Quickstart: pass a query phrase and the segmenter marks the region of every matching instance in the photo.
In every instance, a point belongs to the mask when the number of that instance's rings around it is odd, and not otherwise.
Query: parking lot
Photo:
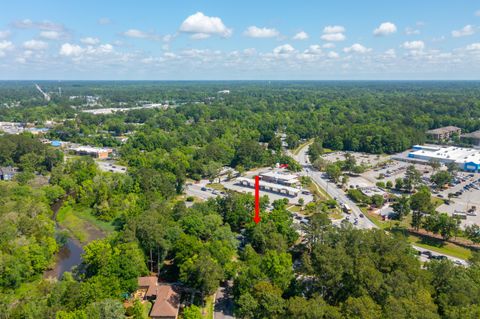
[[[352,155],[355,159],[358,165],[362,165],[370,167],[374,167],[380,163],[388,161],[391,158],[387,155],[379,155],[369,154],[357,152],[348,152],[348,153]],[[330,162],[342,161],[345,160],[345,156],[346,152],[342,151],[336,151],[322,155],[322,158]]]
[[[269,199],[270,203],[276,200],[283,199],[288,199],[290,204],[298,204],[299,198],[303,198],[305,205],[313,200],[313,196],[309,194],[304,194],[300,193],[298,196],[294,197],[285,195],[286,194],[281,194],[277,192],[273,192],[264,190],[260,190],[260,196],[266,195]],[[249,193],[254,195],[254,188],[245,186],[239,185],[236,180],[231,180],[223,183],[224,187],[231,190],[242,193]]]
[[[456,194],[456,196],[451,198],[450,204],[444,204],[438,207],[438,211],[447,213],[451,215],[456,211],[461,212],[468,212],[474,205],[477,209],[469,214],[466,219],[462,219],[462,225],[480,224],[480,215],[479,211],[480,207],[480,173],[469,173],[461,172],[456,175],[458,179],[454,186],[439,192],[435,195],[440,198],[448,199],[449,193]]]
[[[96,160],[96,162],[100,170],[106,172],[125,173],[126,173],[127,169],[127,167],[119,165],[114,161],[110,160]]]

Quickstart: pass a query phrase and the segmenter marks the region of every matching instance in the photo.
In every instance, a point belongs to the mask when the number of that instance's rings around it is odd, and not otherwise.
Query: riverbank
[[[64,206],[66,197],[54,203],[51,207],[53,213],[52,217],[56,223],[56,229],[57,233],[65,232],[68,237],[65,244],[62,246],[56,255],[56,261],[52,268],[45,271],[43,277],[60,279],[64,272],[71,271],[74,267],[79,265],[82,261],[82,255],[84,252],[83,246],[94,240],[103,238],[107,236],[109,228],[106,225],[104,231],[96,226],[85,218],[81,218],[82,214],[75,214],[74,208],[70,206]],[[113,230],[113,225],[111,229]]]

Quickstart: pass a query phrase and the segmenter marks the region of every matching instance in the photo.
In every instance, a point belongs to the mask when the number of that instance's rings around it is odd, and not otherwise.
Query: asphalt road
[[[310,177],[333,198],[336,198],[338,202],[346,204],[350,207],[352,211],[350,220],[354,219],[358,219],[358,224],[353,226],[362,229],[366,229],[379,228],[366,217],[361,218],[360,215],[362,213],[358,206],[351,200],[347,196],[344,192],[333,183],[329,182],[326,178],[323,177],[323,173],[316,170],[311,165],[307,155],[308,145],[300,150],[297,155],[291,154],[293,158],[303,166],[303,174]],[[466,266],[469,265],[467,261],[452,256],[446,255],[414,245],[411,246],[417,251],[424,252],[429,251],[432,255],[437,256],[441,255],[445,256],[450,260],[458,264]],[[423,255],[419,257],[423,261],[429,260]]]
[[[214,310],[214,319],[234,319],[233,313],[233,309],[234,303],[232,293],[231,291],[233,283],[229,282],[226,287],[222,286],[217,289]]]

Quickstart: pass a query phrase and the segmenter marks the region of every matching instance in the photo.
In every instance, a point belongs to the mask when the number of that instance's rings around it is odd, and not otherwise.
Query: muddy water
[[[76,238],[71,238],[69,237],[65,245],[61,248],[57,254],[55,266],[51,269],[44,272],[44,278],[55,278],[59,279],[63,276],[64,272],[71,271],[75,266],[79,265],[82,261],[81,255],[84,253],[83,246]],[[89,241],[105,237],[105,234],[93,226],[87,227],[88,237],[88,243]],[[60,199],[51,206],[53,213],[53,219],[56,220],[57,213],[62,206],[65,199]],[[65,230],[56,222],[56,230],[57,232]]]
[[[56,262],[54,268],[45,272],[43,277],[47,278],[50,277],[60,279],[64,272],[71,271],[73,267],[78,265],[82,262],[81,256],[84,252],[83,248],[78,240],[72,238],[68,238],[67,243],[61,248],[57,254],[56,258]],[[59,230],[58,225],[56,230]]]

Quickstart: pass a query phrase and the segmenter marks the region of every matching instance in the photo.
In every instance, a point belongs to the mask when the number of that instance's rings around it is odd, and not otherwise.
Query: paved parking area
[[[453,197],[449,205],[445,204],[438,207],[438,211],[447,213],[451,215],[456,211],[465,212],[469,210],[473,206],[477,206],[476,215],[478,216],[467,216],[467,219],[461,221],[463,226],[474,224],[480,224],[480,182],[477,181],[480,179],[480,173],[469,173],[461,172],[456,175],[464,180],[462,182],[446,190],[439,192],[436,195],[441,198],[448,198],[448,193],[455,193],[459,191],[464,191],[459,197]],[[469,189],[464,188],[468,185],[475,185]]]
[[[391,157],[387,155],[381,155],[369,154],[357,152],[348,152],[355,158],[358,165],[362,164],[368,166],[372,167],[377,165],[378,163],[388,161]],[[332,162],[341,161],[345,160],[345,155],[347,152],[341,151],[337,151],[328,153],[321,156],[326,160]]]
[[[276,200],[281,199],[288,199],[290,204],[298,204],[298,199],[303,198],[304,200],[304,205],[314,200],[312,195],[300,194],[295,197],[288,196],[274,192],[267,191],[263,190],[260,190],[260,196],[264,196],[264,195],[268,196],[270,203]],[[236,180],[232,180],[230,181],[222,183],[227,189],[242,193],[249,193],[254,195],[254,187],[248,187],[237,184]]]
[[[127,169],[127,167],[119,165],[113,160],[96,160],[96,162],[100,170],[105,172],[126,173]]]
[[[216,197],[217,196],[224,196],[219,191],[206,187],[206,185],[210,182],[207,180],[202,180],[196,183],[187,183],[185,190],[187,196],[192,196],[205,200]]]

